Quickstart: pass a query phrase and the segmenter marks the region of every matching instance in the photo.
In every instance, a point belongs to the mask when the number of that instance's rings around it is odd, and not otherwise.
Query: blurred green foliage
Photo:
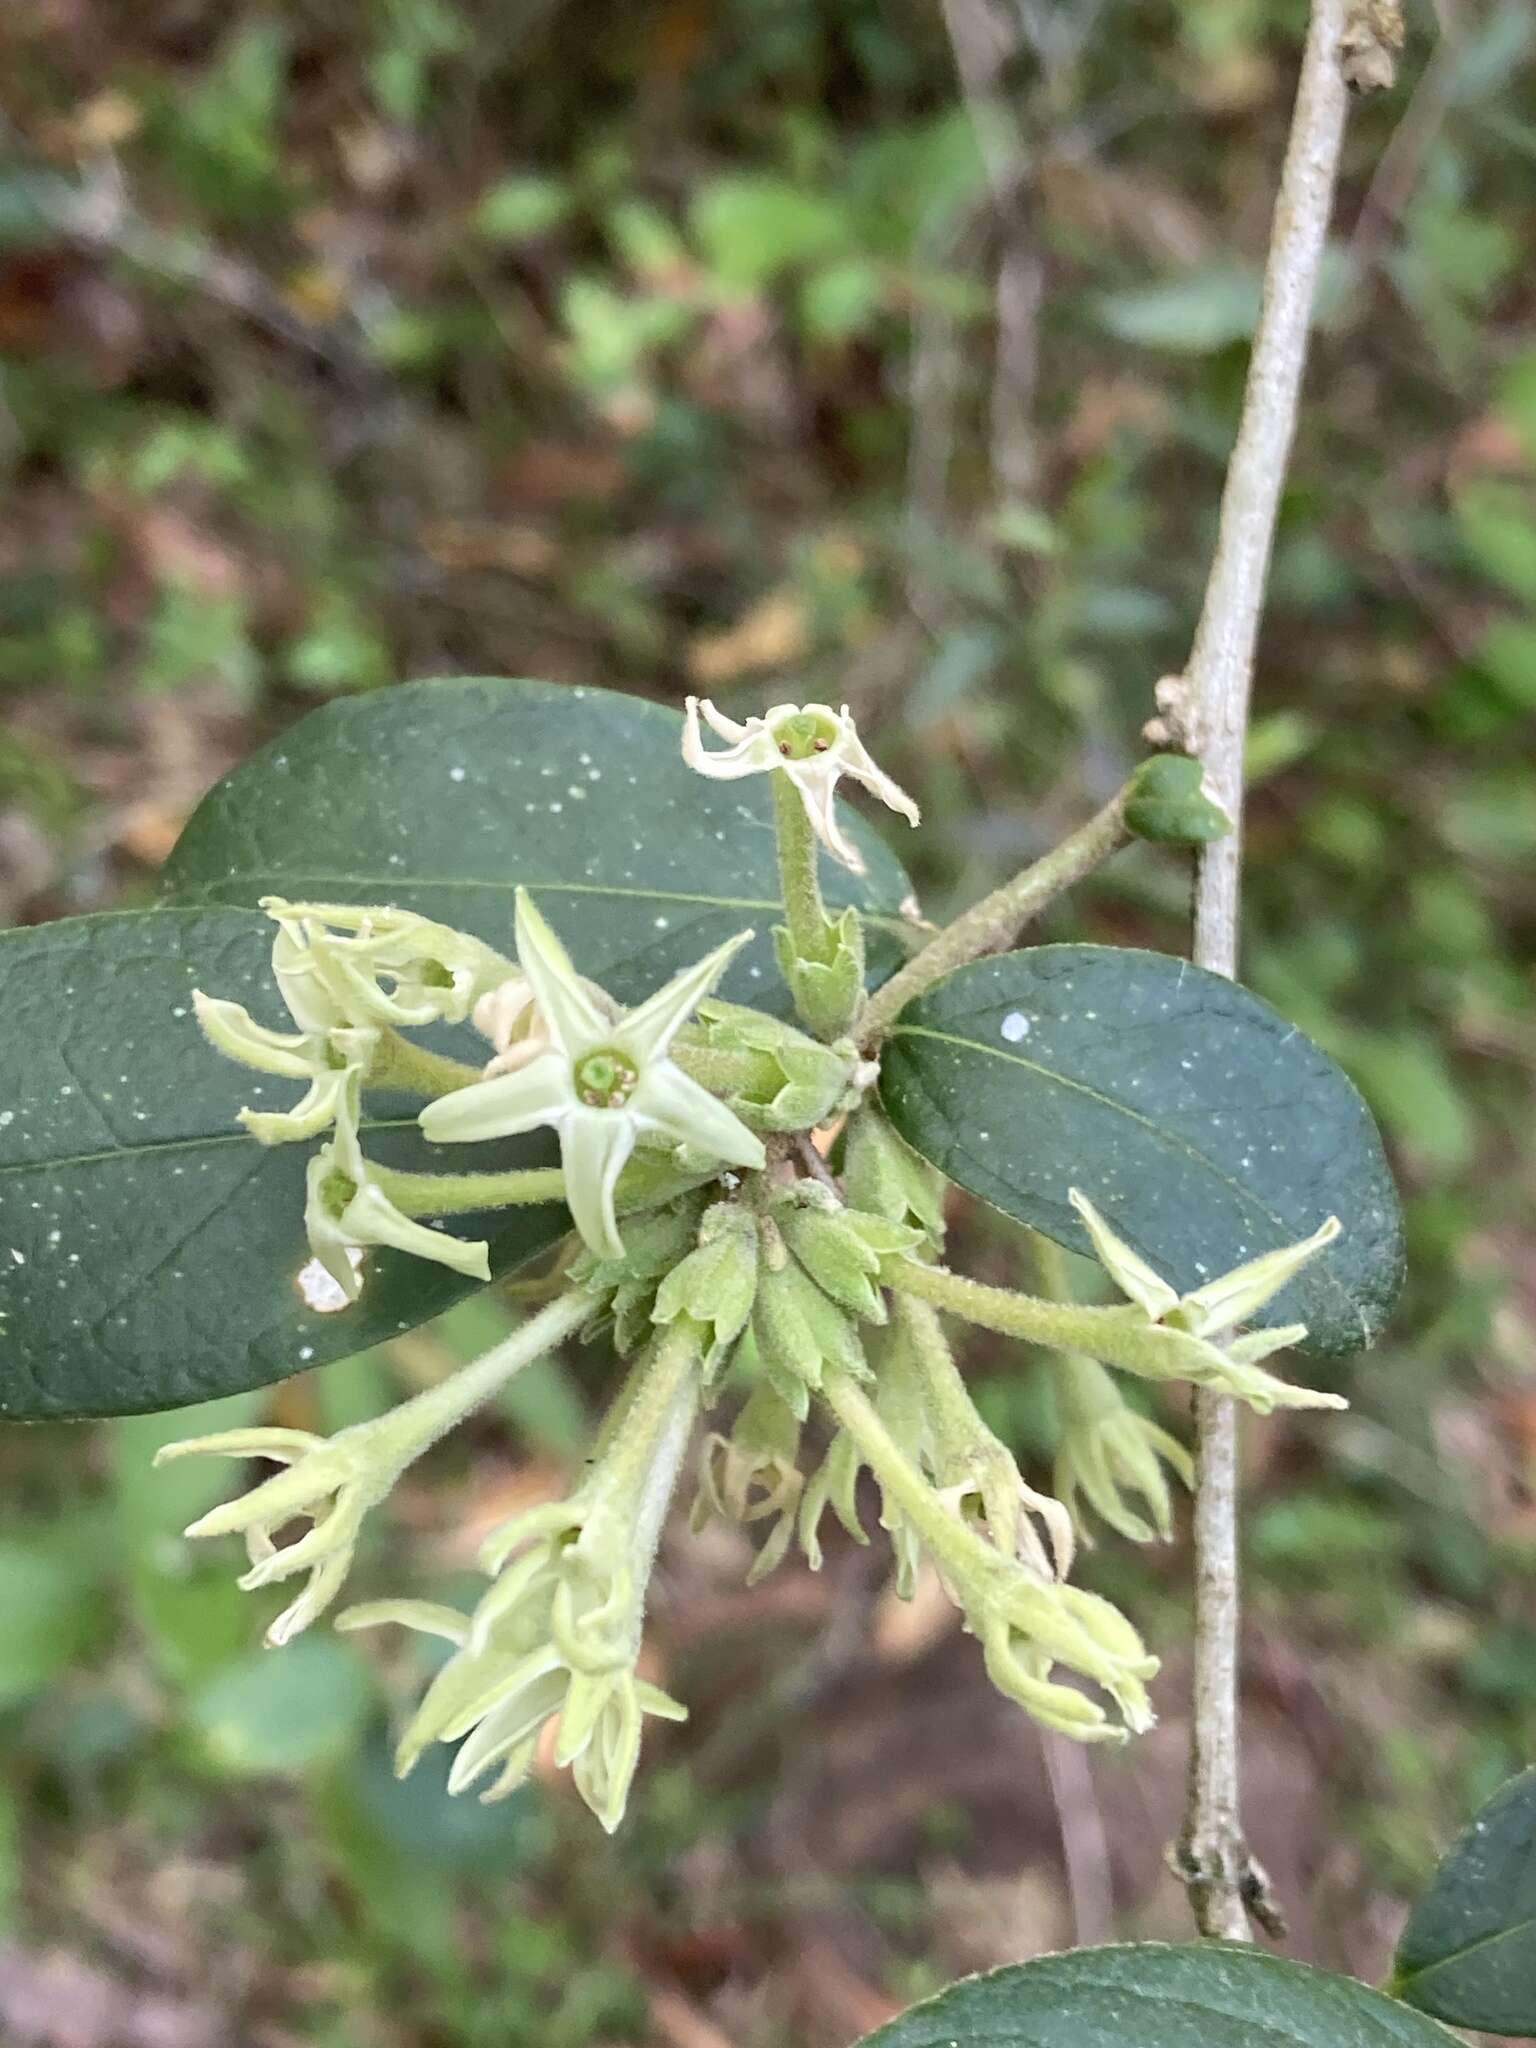
[[[765,696],[847,697],[926,816],[905,855],[937,917],[1040,849],[1119,783],[1161,676],[1188,648],[1239,398],[1302,0],[952,9],[996,89],[965,100],[940,9],[862,0],[671,0],[653,9],[454,0],[96,9],[79,35],[44,0],[13,0],[0,21],[9,126],[0,132],[0,917],[24,920],[142,896],[189,802],[230,758],[322,696],[428,673],[535,673],[758,708]],[[1536,1319],[1529,1260],[1536,913],[1536,315],[1527,253],[1536,192],[1532,14],[1523,0],[1485,0],[1450,50],[1418,9],[1402,90],[1358,107],[1261,650],[1251,764],[1246,975],[1351,1069],[1383,1122],[1409,1197],[1413,1281],[1393,1339],[1350,1371],[1348,1419],[1254,1438],[1249,1533],[1253,1629],[1313,1671],[1341,1740],[1325,1770],[1359,1894],[1318,1958],[1370,1969],[1370,1898],[1418,1886],[1442,1834],[1535,1743]],[[283,1965],[270,2010],[310,2042],[593,2045],[646,2038],[633,1925],[710,1916],[670,1875],[704,1844],[755,1838],[773,1786],[680,1746],[652,1765],[640,1818],[616,1848],[580,1842],[543,1798],[482,1814],[389,1778],[384,1727],[399,1672],[317,1639],[243,1677],[263,1619],[228,1567],[175,1538],[217,1474],[145,1472],[156,1442],[207,1424],[184,1417],[0,1441],[0,1729],[13,1770],[0,1811],[0,1923],[45,1936],[91,1924],[89,1898],[158,1858],[242,1865],[239,1911],[214,1892],[185,1908],[195,1943],[227,1938]],[[1046,931],[1178,948],[1187,886],[1182,858],[1137,847]],[[500,1445],[558,1465],[582,1436],[583,1382],[553,1371],[520,1387]],[[1087,1565],[1163,1647],[1181,1641],[1186,1562],[1103,1552]],[[934,1937],[905,1863],[860,1894],[898,1992]],[[1048,1421],[1017,1358],[985,1345],[973,1357],[998,1426],[1042,1446]],[[397,1367],[371,1358],[280,1396],[332,1426],[381,1400]],[[790,1997],[755,2016],[752,2046],[822,2038]],[[488,1301],[457,1312],[436,1362],[484,1337],[502,1312]],[[445,1527],[467,1453],[443,1452],[429,1491]],[[979,1215],[964,1225],[1001,1274],[1011,1254]]]

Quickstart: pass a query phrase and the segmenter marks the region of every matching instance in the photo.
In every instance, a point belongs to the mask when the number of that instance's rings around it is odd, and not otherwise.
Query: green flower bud
[[[804,1416],[807,1389],[819,1388],[826,1365],[835,1365],[858,1380],[871,1377],[853,1322],[792,1258],[776,1271],[766,1255],[760,1262],[757,1289],[752,1314],[752,1328],[764,1370],[798,1415]]]
[[[795,1000],[797,1010],[810,1029],[829,1041],[847,1034],[863,996],[865,957],[862,923],[856,910],[850,906],[832,926],[834,944],[830,960],[824,963],[807,960],[796,953],[787,927],[774,927],[773,938],[780,971]]]
[[[801,1182],[796,1201],[780,1206],[775,1213],[788,1248],[820,1288],[844,1309],[865,1320],[884,1324],[887,1314],[879,1282],[882,1259],[912,1250],[921,1240],[921,1233],[907,1226],[838,1206],[829,1191]]]
[[[666,1274],[657,1291],[650,1319],[661,1325],[686,1315],[709,1331],[703,1363],[706,1379],[718,1371],[748,1323],[757,1289],[758,1235],[755,1217],[737,1203],[717,1203],[705,1212],[696,1248]]]
[[[881,1216],[893,1222],[908,1224],[925,1233],[936,1250],[943,1244],[943,1178],[904,1143],[884,1117],[872,1107],[861,1108],[850,1120],[844,1141],[843,1180],[850,1206]]]
[[[1136,836],[1159,843],[1202,845],[1229,834],[1233,823],[1223,808],[1205,791],[1203,765],[1193,757],[1160,753],[1143,762],[1133,776],[1125,810],[1126,827]]]
[[[828,1121],[840,1109],[858,1065],[858,1051],[848,1039],[830,1047],[790,1025],[751,1009],[710,998],[698,1005],[699,1041],[709,1049],[747,1057],[753,1063],[750,1083],[727,1096],[728,1105],[751,1127],[760,1131],[801,1131]]]

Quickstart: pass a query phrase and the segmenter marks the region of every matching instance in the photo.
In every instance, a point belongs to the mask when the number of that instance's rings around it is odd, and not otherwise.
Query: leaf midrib
[[[901,1036],[920,1037],[953,1046],[967,1052],[1018,1066],[1043,1079],[1077,1093],[1145,1128],[1153,1137],[1184,1152],[1191,1161],[1208,1171],[1246,1204],[1258,1210],[1272,1226],[1283,1233],[1288,1229],[1284,1219],[1242,1182],[1234,1178],[1190,1140],[1138,1110],[1090,1085],[1013,1052],[1006,1052],[982,1041],[923,1025],[897,1024],[889,1035],[893,1039]],[[1307,1278],[1333,1291],[1348,1308],[1355,1306],[1347,1288],[1326,1270],[1326,1266],[1316,1266]]]
[[[529,891],[696,905],[713,908],[784,914],[783,901],[700,894],[659,888],[545,880],[524,883]],[[365,888],[398,891],[403,888],[499,892],[506,897],[516,885],[512,880],[466,877],[387,876],[304,873],[304,881],[319,887]],[[267,867],[257,870],[225,870],[210,887],[220,889],[261,883],[273,871]],[[864,921],[895,932],[906,928],[899,915],[860,908]],[[171,902],[168,908],[196,908],[202,905]],[[213,907],[247,907],[221,904],[210,898]]]
[[[264,1152],[274,1152],[280,1148],[260,1146],[259,1141],[243,1130],[200,1134],[182,1138],[154,1140],[90,1152],[0,1163],[0,1175],[34,1172],[54,1172],[122,1159],[135,1159],[149,1155],[234,1145],[253,1146]],[[360,1134],[417,1128],[416,1118],[366,1119],[359,1126]]]
[[[1437,1971],[1453,1967],[1511,1937],[1536,1931],[1536,1912],[1521,1920],[1481,1936],[1462,1947],[1401,1975],[1394,1973],[1394,1982],[1405,1989],[1421,1984]]]

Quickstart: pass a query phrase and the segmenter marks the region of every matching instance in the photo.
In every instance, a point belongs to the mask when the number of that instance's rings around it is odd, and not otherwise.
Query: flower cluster
[[[900,1592],[930,1567],[977,1641],[993,1683],[1047,1726],[1086,1741],[1118,1740],[1150,1725],[1154,1659],[1115,1606],[1070,1582],[1082,1505],[1133,1541],[1171,1531],[1170,1473],[1189,1480],[1184,1447],[1120,1396],[1115,1371],[1217,1384],[1259,1408],[1332,1402],[1261,1371],[1261,1360],[1305,1334],[1300,1326],[1234,1335],[1338,1233],[1337,1222],[1181,1296],[1076,1189],[1069,1196],[1125,1305],[1091,1309],[980,1286],[943,1268],[943,1180],[902,1141],[871,1097],[878,1047],[859,1044],[864,944],[856,911],[829,919],[818,895],[815,842],[861,869],[833,802],[846,774],[916,823],[917,808],[868,758],[845,708],[781,705],[740,726],[690,698],[683,754],[705,776],[774,775],[787,922],[774,942],[806,1031],[714,993],[751,932],[730,939],[630,1009],[582,973],[526,888],[512,903],[516,957],[404,910],[271,900],[274,978],[294,1029],[269,1029],[237,1004],[199,993],[197,1019],[212,1044],[245,1066],[304,1086],[292,1109],[244,1109],[240,1120],[260,1143],[312,1142],[303,1224],[317,1268],[339,1303],[357,1298],[369,1249],[383,1246],[489,1279],[489,1248],[440,1228],[442,1217],[562,1196],[578,1240],[559,1261],[561,1291],[483,1358],[379,1418],[326,1439],[288,1428],[256,1427],[171,1446],[164,1454],[269,1459],[281,1469],[192,1524],[191,1537],[244,1536],[250,1589],[302,1581],[267,1636],[285,1643],[332,1607],[352,1571],[368,1518],[411,1462],[532,1360],[574,1333],[609,1335],[626,1373],[574,1491],[497,1531],[481,1553],[487,1584],[470,1613],[419,1598],[373,1601],[342,1612],[338,1627],[399,1623],[452,1645],[400,1739],[402,1771],[435,1742],[457,1744],[449,1786],[504,1797],[546,1756],[611,1830],[624,1812],[647,1716],[680,1719],[685,1710],[646,1674],[643,1629],[648,1583],[679,1476],[694,1463],[693,1526],[718,1518],[759,1533],[752,1580],[799,1552],[819,1569],[827,1511],[861,1544],[872,1507],[890,1538]],[[1043,1346],[1060,1420],[1053,1493],[1031,1484],[974,1406],[948,1335],[954,1313]],[[425,1097],[418,1128],[432,1146],[458,1147],[552,1129],[560,1170],[453,1174],[399,1171],[368,1156],[370,1089]],[[463,1064],[404,1035],[427,1026],[473,1027],[483,1056]],[[706,752],[700,717],[729,745]]]

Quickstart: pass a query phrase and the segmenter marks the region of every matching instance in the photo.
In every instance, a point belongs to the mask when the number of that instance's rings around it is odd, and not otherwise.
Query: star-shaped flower
[[[600,1257],[623,1258],[614,1212],[614,1184],[642,1134],[655,1133],[739,1167],[760,1168],[766,1159],[762,1143],[732,1112],[691,1078],[667,1055],[677,1032],[751,933],[742,933],[684,972],[634,1010],[623,1012],[584,983],[560,941],[524,889],[517,890],[517,951],[542,1018],[549,1045],[513,1072],[502,1071],[426,1105],[418,1121],[433,1143],[473,1142],[519,1134],[547,1124],[559,1133],[567,1201],[580,1236]]]
[[[777,770],[785,773],[798,792],[813,830],[837,860],[857,875],[866,872],[865,859],[837,825],[834,796],[838,779],[847,774],[916,827],[921,817],[916,803],[873,761],[860,739],[847,705],[836,711],[826,704],[780,704],[740,725],[717,711],[710,700],[688,697],[682,753],[687,764],[708,778],[730,780]],[[716,734],[731,743],[722,751],[708,752],[703,745],[700,715]]]

